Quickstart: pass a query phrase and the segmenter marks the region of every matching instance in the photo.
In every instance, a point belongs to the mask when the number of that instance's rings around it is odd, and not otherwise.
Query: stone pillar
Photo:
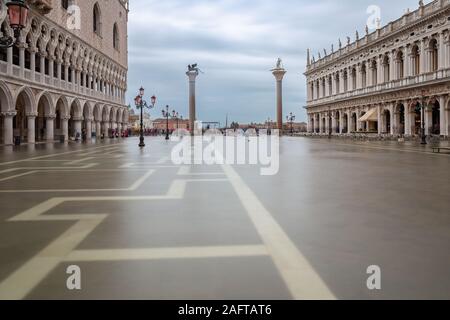
[[[17,113],[13,111],[10,111],[6,112],[2,112],[4,124],[3,126],[4,134],[3,132],[4,139],[3,143],[6,145],[13,145],[13,119],[16,114]]]
[[[403,101],[404,108],[405,124],[404,123],[405,129],[405,134],[406,136],[410,136],[411,134],[411,124],[410,105],[410,101]]]
[[[13,72],[13,48],[11,47],[7,49],[7,72],[10,76]]]
[[[69,82],[69,62],[66,62],[64,65],[64,71],[65,69],[64,76],[64,80],[66,83],[67,85]]]
[[[426,66],[427,64],[427,54],[425,47],[426,49],[426,39],[423,39],[421,43],[420,54],[420,73],[424,73],[428,70]]]
[[[440,111],[440,134],[441,136],[445,136],[446,135],[445,128],[446,128],[445,117],[446,109],[445,111],[446,98],[445,96],[441,96],[439,97]]]
[[[336,124],[337,126],[336,119],[336,114],[337,113],[333,112],[331,120],[333,122],[331,123],[332,127],[331,129],[332,133],[335,133],[336,131]]]
[[[46,140],[50,142],[53,141],[54,141],[54,121],[56,117],[56,115],[49,115],[47,116],[46,117]]]
[[[68,120],[69,122],[70,117],[66,116],[67,117],[61,117],[61,124],[62,134],[64,135],[65,139],[65,141],[68,141],[69,139],[68,124]]]
[[[450,136],[450,104],[448,104],[444,106],[444,108],[446,111],[446,121],[445,130],[445,134],[447,137],[448,139]]]
[[[78,133],[81,138],[82,130],[82,123],[83,119],[81,118],[75,118],[73,119],[74,129],[74,135],[76,139]]]
[[[196,79],[199,74],[199,70],[190,70],[185,73],[188,77],[189,81],[189,129],[191,133],[191,135],[194,135],[196,118]]]
[[[379,104],[377,107],[377,112],[378,122],[377,127],[378,125],[378,134],[381,135],[382,133],[382,128],[383,124],[382,117],[382,108]]]
[[[54,78],[54,61],[53,56],[49,56],[49,73],[50,79],[53,79]],[[53,85],[53,80],[51,81],[51,85]]]
[[[60,80],[61,80],[62,72],[62,62],[59,58],[57,61],[57,79]]]
[[[38,114],[33,113],[31,114],[27,114],[27,138],[29,144],[33,144],[36,142],[35,133],[35,126],[36,116],[37,118]]]
[[[425,116],[424,120],[425,124],[425,133],[426,135],[430,135],[432,131],[432,110],[431,106],[427,105],[426,104],[425,111]]]
[[[282,82],[284,77],[287,72],[284,68],[280,67],[279,67],[272,70],[272,74],[273,74],[276,80],[277,100],[277,129],[281,131],[283,130],[283,99],[282,86]]]
[[[91,139],[92,137],[92,119],[87,119],[85,120],[86,122],[86,137],[87,139]]]
[[[390,114],[390,124],[391,122],[390,129],[390,134],[393,135],[397,134],[398,127],[397,126],[397,121],[398,117],[395,108],[395,104],[393,103],[389,106]]]
[[[25,48],[26,44],[24,43],[20,43],[17,45],[19,49],[19,59],[20,73],[20,77],[23,78],[24,78],[25,62]]]
[[[31,48],[30,51],[30,63],[31,77],[31,81],[35,81],[35,77],[36,63],[35,65],[36,59],[36,50],[35,48]]]
[[[96,137],[99,138],[100,138],[102,132],[101,121],[96,121]]]
[[[41,79],[41,83],[45,83],[45,61],[46,53],[40,52],[40,61]]]

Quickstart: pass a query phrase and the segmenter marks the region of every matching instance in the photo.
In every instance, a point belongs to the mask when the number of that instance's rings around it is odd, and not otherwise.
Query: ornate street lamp
[[[178,130],[178,125],[179,117],[180,119],[179,113],[174,110],[173,110],[171,114],[169,111],[169,107],[167,104],[166,109],[167,110],[162,110],[162,114],[166,119],[166,135],[165,139],[168,140],[170,139],[169,132],[169,118],[176,119],[177,123],[177,128]]]
[[[291,112],[286,118],[288,123],[290,123],[290,131],[292,137],[293,135],[293,124],[296,118],[296,116]]]
[[[26,26],[27,22],[29,7],[25,4],[24,0],[12,0],[5,4],[8,8],[8,14],[10,26],[14,32],[14,38],[10,36],[5,36],[0,39],[0,48],[4,49],[14,46],[17,42],[20,36],[20,31]]]
[[[151,103],[149,106],[147,103],[143,98],[145,91],[145,90],[142,86],[139,90],[139,94],[135,98],[135,105],[139,110],[140,108],[140,140],[139,147],[143,148],[144,147],[145,147],[144,137],[143,110],[145,108],[150,109],[154,108],[154,107],[156,103],[156,97],[154,96],[151,97]]]

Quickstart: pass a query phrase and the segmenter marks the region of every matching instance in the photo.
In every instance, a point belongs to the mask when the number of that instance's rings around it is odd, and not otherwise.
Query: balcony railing
[[[93,98],[115,103],[120,104],[125,104],[120,97],[110,96],[106,95],[104,92],[96,91],[92,89],[69,82],[52,77],[48,75],[44,75],[39,72],[34,72],[34,79],[33,79],[31,70],[27,69],[24,69],[23,76],[21,74],[21,68],[16,65],[12,65],[12,75],[14,78],[23,79],[34,83],[38,86],[43,85],[49,86],[55,89],[66,91],[72,94],[78,94]],[[4,61],[0,61],[0,72],[3,76],[8,74],[8,63]],[[42,77],[44,77],[44,83],[42,83]]]
[[[346,92],[320,98],[319,99],[309,100],[308,103],[311,106],[320,105],[325,103],[334,102],[351,98],[355,98],[366,95],[372,94],[381,93],[388,90],[400,89],[415,85],[426,84],[429,82],[446,78],[450,77],[450,69],[445,69],[416,76],[408,77],[403,79],[395,80],[385,83],[362,88],[349,91]]]

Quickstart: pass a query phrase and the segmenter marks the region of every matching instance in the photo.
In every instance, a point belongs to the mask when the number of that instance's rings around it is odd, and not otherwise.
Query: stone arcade
[[[66,139],[73,137],[85,128],[88,140],[94,135],[106,134],[109,129],[124,130],[128,124],[128,111],[125,105],[125,97],[127,78],[127,34],[128,0],[99,1],[71,0],[67,1],[55,0],[36,0],[27,2],[30,6],[28,25],[21,33],[18,46],[7,49],[0,49],[0,144],[12,145],[14,136],[19,136],[26,142],[52,141],[59,136],[64,135]],[[5,6],[1,1],[0,19],[1,35],[11,34]],[[71,29],[68,20],[80,18],[81,29]],[[79,17],[71,15],[72,5],[79,7]]]
[[[308,53],[307,69],[305,73],[307,80],[307,99],[308,133],[341,135],[357,133],[372,133],[380,135],[415,137],[420,135],[422,122],[421,107],[425,105],[424,120],[426,134],[448,138],[450,131],[450,30],[450,0],[437,0],[425,5],[420,1],[418,10],[406,13],[399,19],[370,34],[366,27],[366,35],[360,38],[357,34],[355,42],[342,47],[317,60]]]

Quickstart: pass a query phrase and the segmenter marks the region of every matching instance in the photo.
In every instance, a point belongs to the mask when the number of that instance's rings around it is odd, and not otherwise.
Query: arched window
[[[69,6],[69,0],[61,0],[61,5],[63,9],[67,10]]]
[[[118,27],[116,22],[113,27],[113,45],[114,49],[119,50],[119,32]]]
[[[101,35],[101,15],[100,8],[98,4],[99,3],[95,3],[93,10],[93,30],[95,34]]]

